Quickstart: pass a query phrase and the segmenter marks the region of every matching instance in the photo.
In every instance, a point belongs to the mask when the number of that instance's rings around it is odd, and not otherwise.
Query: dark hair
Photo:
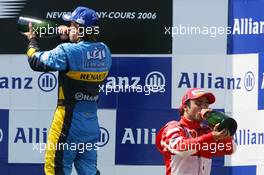
[[[190,108],[190,104],[191,104],[189,99],[188,101],[187,99],[186,103],[189,108]]]
[[[184,114],[184,110],[182,105],[182,108],[179,109],[180,116],[182,116]],[[191,102],[190,104],[190,100],[187,100],[184,105],[187,105],[190,109]]]
[[[98,37],[99,37],[99,33],[98,34],[95,34],[95,30],[97,30],[98,28],[98,33],[99,31],[99,26],[97,22],[96,25],[91,26],[87,27],[84,26],[79,24],[79,27],[81,27],[86,30],[87,29],[89,29],[89,32],[91,29],[91,33],[86,33],[85,31],[83,37],[81,37],[81,40],[85,41],[89,41],[93,42],[97,41]]]

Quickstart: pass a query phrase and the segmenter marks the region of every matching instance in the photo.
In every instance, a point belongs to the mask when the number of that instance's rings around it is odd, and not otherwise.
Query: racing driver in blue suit
[[[63,26],[60,28],[64,37],[68,38],[71,42],[61,44],[49,51],[40,51],[37,38],[33,31],[32,24],[29,24],[29,32],[24,33],[29,40],[27,54],[30,67],[35,71],[40,71],[44,72],[51,71],[59,71],[58,79],[59,83],[58,90],[58,101],[57,106],[48,136],[48,141],[46,145],[45,162],[44,169],[46,175],[70,175],[72,170],[73,163],[78,175],[95,175],[99,174],[97,167],[97,155],[99,131],[99,127],[97,113],[97,106],[99,90],[99,86],[107,76],[112,62],[110,51],[104,43],[96,41],[96,34],[92,33],[81,33],[81,31],[92,31],[85,28],[92,28],[97,26],[99,19],[95,11],[85,7],[77,7],[72,14],[64,16],[64,20],[70,21],[70,27]],[[84,150],[80,152],[79,148],[84,148]]]

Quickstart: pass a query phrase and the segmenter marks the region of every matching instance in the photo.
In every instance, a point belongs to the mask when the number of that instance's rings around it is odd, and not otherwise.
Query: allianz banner
[[[178,110],[151,110],[121,109],[117,109],[116,134],[116,140],[115,163],[117,165],[164,165],[162,155],[158,151],[155,145],[156,139],[156,135],[161,127],[171,120],[179,120],[179,114]]]
[[[228,13],[229,18],[228,25],[230,30],[229,31],[228,39],[227,52],[229,54],[255,53],[263,52],[264,47],[263,42],[264,44],[264,36],[263,38],[264,30],[264,16],[263,12],[264,8],[264,1],[256,1],[234,0],[230,0],[229,3],[229,15]]]
[[[125,108],[129,109],[133,108],[148,109],[169,109],[171,105],[171,58],[169,57],[114,57],[112,67],[109,75],[104,82],[104,84],[100,86],[100,93],[99,108]]]
[[[2,164],[7,163],[8,159],[8,119],[9,111],[7,110],[0,109],[0,151],[0,164]]]
[[[2,40],[0,44],[0,54],[20,54],[25,52],[27,45],[26,39],[18,32],[16,24],[18,15],[27,15],[46,19],[54,21],[60,24],[69,24],[63,22],[62,15],[66,13],[71,12],[78,6],[86,6],[96,10],[100,19],[99,30],[100,40],[106,43],[114,54],[171,54],[171,42],[172,40],[170,35],[165,35],[165,28],[172,25],[172,1],[160,1],[162,0],[144,1],[137,0],[131,1],[124,1],[120,0],[114,1],[101,0],[95,1],[76,0],[72,1],[65,1],[59,0],[55,2],[51,0],[44,1],[26,0],[21,0],[19,1],[11,1],[8,3],[0,3],[0,19],[2,26],[0,29],[0,36]],[[45,50],[53,48],[59,43],[59,39],[55,37],[56,38],[44,39],[41,40],[41,48]]]
[[[264,53],[260,53],[259,56],[259,71],[258,86],[258,110],[263,110],[264,108]]]

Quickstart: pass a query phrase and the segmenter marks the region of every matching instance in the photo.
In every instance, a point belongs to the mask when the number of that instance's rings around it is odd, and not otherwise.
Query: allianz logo
[[[46,128],[34,128],[30,127],[26,128],[21,127],[17,127],[15,133],[13,143],[47,143],[48,133],[48,129]],[[102,127],[100,127],[100,131],[99,138],[98,146],[101,147],[106,146],[110,139],[110,135],[109,132],[106,128]],[[0,127],[0,144],[3,138],[3,133],[1,129]]]
[[[39,87],[39,89],[45,92],[49,92],[55,89],[57,85],[57,78],[53,73],[49,73],[43,73],[39,75],[37,85],[35,86],[33,79],[35,78],[27,76],[23,77],[19,76],[0,76],[0,90],[3,89],[23,90],[28,89],[32,89],[37,86]]]
[[[122,137],[121,144],[129,144],[136,145],[145,144],[150,144],[154,145],[156,141],[156,134],[157,130],[154,128],[124,128]]]
[[[33,78],[31,77],[10,77],[0,76],[0,89],[31,89],[33,88],[32,83]]]
[[[16,143],[46,143],[47,141],[47,128],[27,128],[17,127],[15,137],[13,142]]]
[[[141,76],[130,76],[132,77],[124,76],[116,76],[118,77],[111,76],[107,77],[105,83],[102,85],[100,85],[100,92],[106,92],[104,91],[113,92],[128,92],[127,88],[128,89],[138,90],[136,91],[138,92],[148,92],[147,96],[151,92],[157,93],[158,92],[163,93],[167,90],[165,89],[166,83],[166,79],[162,72],[156,71],[152,71],[147,74],[146,77]]]
[[[201,73],[195,72],[192,73],[188,72],[181,72],[179,76],[179,79],[177,83],[178,88],[194,88],[198,87],[199,88],[218,89],[237,90],[241,90],[243,89],[247,91],[251,91],[254,89],[255,85],[255,81],[256,81],[254,73],[251,71],[249,71],[245,73],[243,77],[228,77],[216,75],[211,72],[205,73],[199,72]]]
[[[3,135],[3,131],[0,127],[0,144],[3,140],[4,134]]]
[[[264,73],[262,73],[261,85],[261,89],[264,89]]]

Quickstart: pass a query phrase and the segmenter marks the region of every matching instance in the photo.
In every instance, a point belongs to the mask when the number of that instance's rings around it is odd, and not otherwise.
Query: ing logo
[[[39,76],[38,81],[38,85],[41,90],[45,92],[49,92],[55,89],[57,85],[57,80],[56,76],[52,73],[43,73]]]

